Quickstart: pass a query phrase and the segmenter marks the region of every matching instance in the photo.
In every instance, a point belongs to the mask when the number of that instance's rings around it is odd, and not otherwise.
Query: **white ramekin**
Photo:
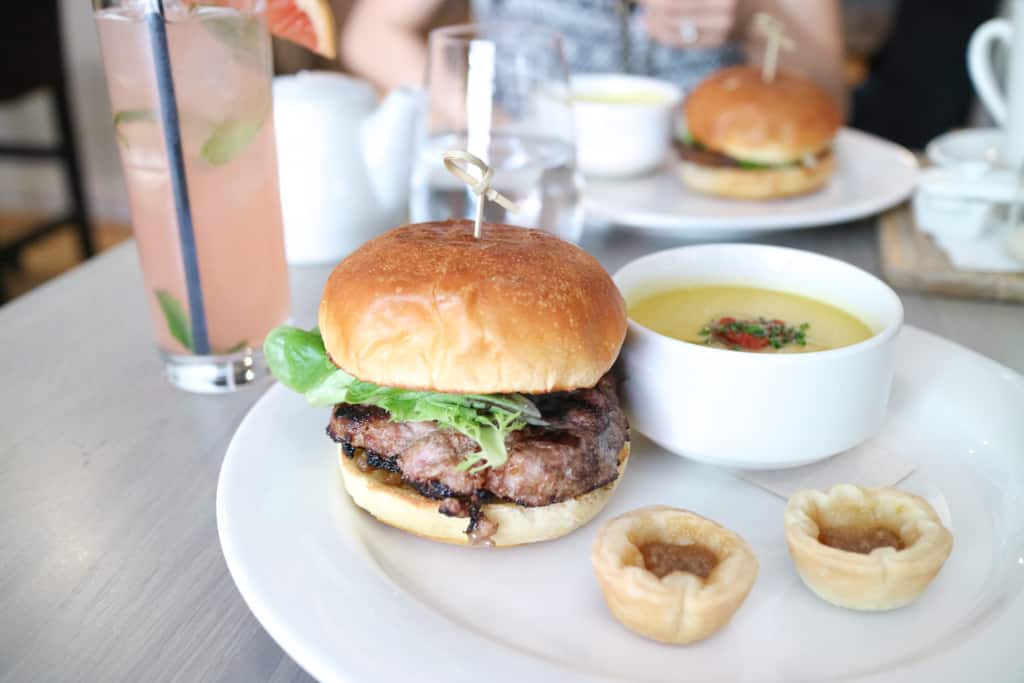
[[[617,94],[637,91],[656,92],[664,96],[661,101],[650,103],[589,102],[574,99],[573,104],[577,138],[577,156],[579,168],[586,174],[600,176],[625,176],[641,174],[654,169],[665,157],[671,144],[674,118],[682,96],[682,90],[670,82],[645,77],[620,74],[583,74],[571,77],[571,89],[574,96],[590,94]]]

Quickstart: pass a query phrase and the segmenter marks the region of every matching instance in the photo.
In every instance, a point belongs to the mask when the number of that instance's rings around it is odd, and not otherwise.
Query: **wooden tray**
[[[957,270],[929,236],[917,229],[909,204],[904,204],[882,215],[879,224],[881,263],[885,279],[896,288],[962,297],[1017,302],[1024,302],[1024,273],[1003,273],[977,272]]]

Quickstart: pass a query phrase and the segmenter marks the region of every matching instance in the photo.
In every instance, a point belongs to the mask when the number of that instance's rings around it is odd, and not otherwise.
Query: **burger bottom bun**
[[[354,502],[381,522],[432,540],[459,545],[469,545],[466,529],[469,519],[443,515],[438,510],[441,501],[424,497],[410,488],[383,483],[370,472],[363,472],[339,449],[339,462],[345,488]],[[627,465],[630,448],[628,441],[619,453],[618,477],[613,482],[575,498],[542,507],[528,507],[505,502],[482,505],[482,514],[498,526],[491,540],[495,546],[513,546],[554,539],[563,536],[587,523],[601,511],[610,499]]]
[[[801,165],[762,169],[754,169],[703,165],[688,161],[680,161],[680,173],[683,184],[698,193],[741,199],[757,200],[788,197],[810,193],[823,187],[833,174],[835,165],[834,156],[830,154],[811,167]]]

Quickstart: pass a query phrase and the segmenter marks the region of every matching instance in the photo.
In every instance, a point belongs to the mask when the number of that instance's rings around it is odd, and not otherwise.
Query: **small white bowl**
[[[824,301],[856,316],[871,328],[873,336],[862,342],[833,350],[788,354],[752,353],[712,348],[669,338],[632,321],[620,359],[623,376],[623,400],[633,428],[673,453],[712,464],[753,469],[773,469],[799,466],[824,459],[862,443],[879,431],[885,418],[894,368],[895,341],[903,319],[903,307],[895,292],[875,276],[842,261],[804,251],[778,247],[737,244],[714,244],[671,249],[644,256],[623,267],[613,276],[628,304],[662,291],[694,285],[734,285],[784,291]]]
[[[625,176],[641,174],[653,169],[666,157],[671,141],[674,117],[682,96],[682,90],[670,82],[645,77],[620,74],[584,74],[572,76],[571,85],[577,140],[578,166],[585,174],[603,176]],[[642,102],[588,101],[587,97],[621,97],[638,93],[653,95],[653,101]]]

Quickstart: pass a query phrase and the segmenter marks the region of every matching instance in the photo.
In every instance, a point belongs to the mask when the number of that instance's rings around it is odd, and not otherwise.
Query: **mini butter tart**
[[[708,637],[726,624],[751,590],[758,572],[758,561],[748,544],[733,532],[695,513],[665,506],[650,506],[626,513],[607,522],[601,529],[592,548],[591,558],[595,573],[610,612],[629,629],[647,637],[667,643],[688,643]]]
[[[813,490],[800,491],[790,498],[784,512],[785,535],[794,564],[805,585],[821,598],[839,607],[867,611],[882,611],[902,607],[918,598],[942,567],[952,550],[953,535],[943,526],[934,509],[921,497],[892,488],[867,489],[848,484],[838,484],[824,492]]]

